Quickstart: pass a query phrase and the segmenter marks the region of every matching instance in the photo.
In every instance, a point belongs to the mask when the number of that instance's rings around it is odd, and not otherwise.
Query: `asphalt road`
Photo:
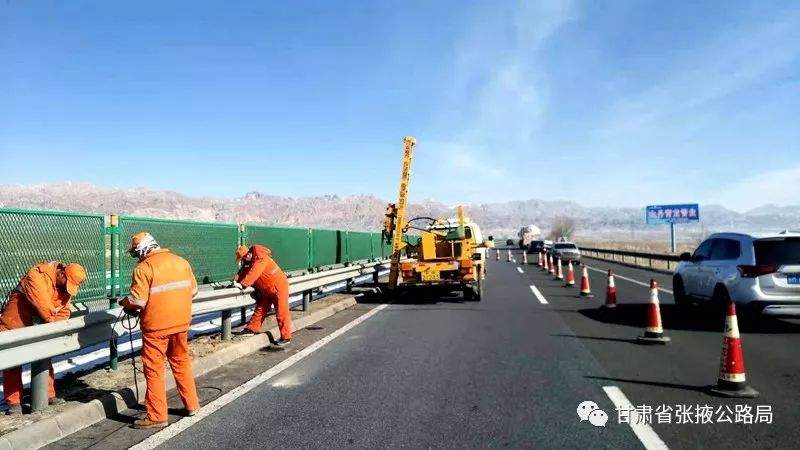
[[[588,265],[603,271],[610,267],[630,281],[617,277],[619,307],[612,314],[600,311],[606,285],[604,273],[589,271],[595,298],[583,298],[534,266],[491,260],[483,302],[463,302],[460,296],[432,299],[414,295],[397,300],[377,312],[372,310],[385,301],[377,298],[320,322],[316,329],[299,331],[292,351],[254,354],[199,380],[204,404],[279,363],[288,367],[161,444],[163,448],[435,447],[441,448],[511,447],[566,448],[656,448],[662,441],[668,448],[791,448],[800,440],[797,376],[800,352],[794,344],[800,325],[791,321],[742,320],[742,335],[749,383],[763,394],[755,400],[722,399],[706,394],[705,386],[716,382],[723,324],[722,314],[697,308],[678,314],[669,292],[661,292],[663,322],[672,344],[661,347],[637,345],[634,340],[642,331],[648,279],[655,276],[666,290],[670,290],[669,276],[587,259]],[[677,424],[677,414],[669,414],[672,423],[654,423],[649,428],[621,423],[608,391],[620,393],[635,406],[708,406],[714,410],[714,421],[729,416],[724,408],[771,406],[772,424]],[[127,416],[103,422],[57,444],[62,448],[125,448],[153,434],[125,428]],[[610,416],[605,428],[578,419],[577,406],[584,401],[593,401]],[[319,347],[325,337],[357,319],[365,320]]]

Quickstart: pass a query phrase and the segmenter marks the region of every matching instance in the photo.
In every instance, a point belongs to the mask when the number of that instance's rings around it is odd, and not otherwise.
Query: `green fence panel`
[[[133,268],[137,263],[136,259],[126,254],[132,235],[140,231],[148,231],[163,248],[167,248],[176,254],[183,257],[189,261],[199,284],[228,281],[232,279],[238,269],[234,256],[235,250],[239,242],[239,226],[234,224],[214,223],[119,216],[120,238],[120,287],[123,294],[128,292]]]
[[[371,246],[373,254],[375,258],[383,258],[385,257],[383,249],[383,244],[382,237],[381,233],[371,233]]]
[[[350,261],[370,260],[375,258],[372,248],[372,234],[367,232],[355,232],[351,231],[349,234],[348,252]]]
[[[0,295],[3,299],[17,284],[19,280],[33,265],[46,260],[58,260],[66,263],[73,262],[79,263],[86,269],[87,277],[74,301],[78,303],[106,296],[106,256],[105,219],[104,215],[11,209],[0,209]]]
[[[311,235],[312,237],[312,267],[323,267],[330,266],[347,262],[346,251],[346,232],[338,230],[318,229],[312,229]]]
[[[256,225],[245,225],[245,245],[261,244],[270,248],[274,259],[284,271],[294,271],[307,269],[309,264],[309,231],[305,228],[295,228],[275,227]]]

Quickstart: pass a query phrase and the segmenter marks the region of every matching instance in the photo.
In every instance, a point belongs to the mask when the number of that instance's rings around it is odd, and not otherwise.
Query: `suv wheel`
[[[688,306],[691,302],[686,293],[683,281],[679,275],[675,275],[673,278],[673,297],[676,305],[680,307]]]
[[[714,290],[709,307],[710,306],[714,312],[724,312],[728,304],[731,300],[727,288],[723,285],[717,285]]]

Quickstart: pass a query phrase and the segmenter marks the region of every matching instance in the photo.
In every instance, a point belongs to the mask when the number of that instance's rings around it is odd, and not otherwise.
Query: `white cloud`
[[[735,210],[743,212],[765,204],[790,205],[798,203],[798,195],[800,195],[800,166],[760,173],[722,187],[718,193],[710,196],[710,203],[718,203]]]

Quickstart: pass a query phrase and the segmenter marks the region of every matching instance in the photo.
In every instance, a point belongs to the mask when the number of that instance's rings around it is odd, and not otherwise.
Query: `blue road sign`
[[[652,224],[679,223],[685,223],[699,221],[699,204],[677,204],[675,205],[651,205],[646,207],[646,224]]]

